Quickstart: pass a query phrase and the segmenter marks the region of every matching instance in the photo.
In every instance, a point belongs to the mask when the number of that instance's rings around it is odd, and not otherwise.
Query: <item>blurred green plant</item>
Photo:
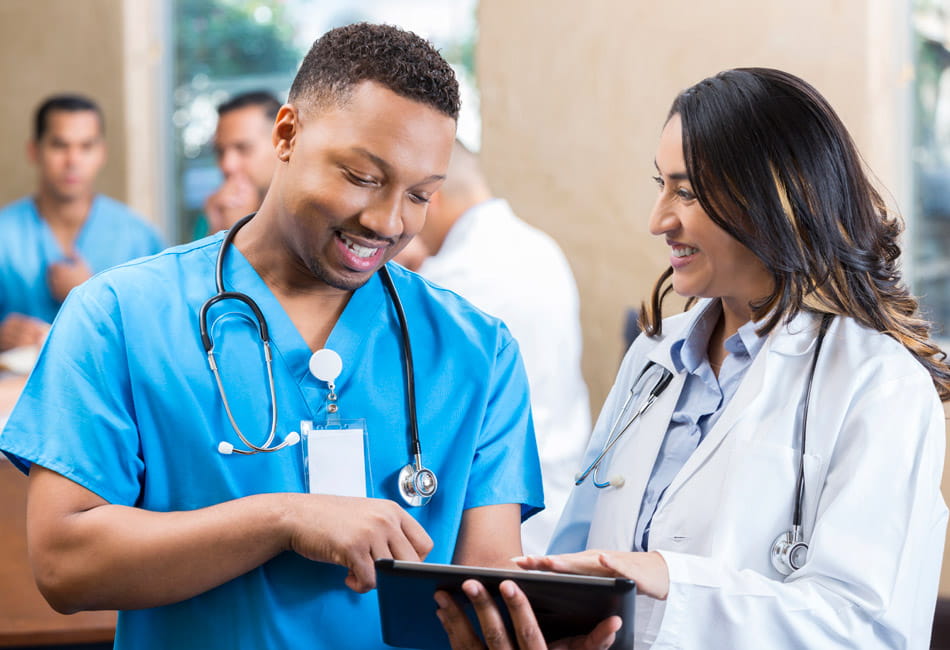
[[[215,78],[268,73],[293,73],[301,56],[294,46],[291,25],[282,3],[256,0],[176,0],[174,22],[176,27],[175,50],[175,86],[186,84],[197,75],[202,74]]]

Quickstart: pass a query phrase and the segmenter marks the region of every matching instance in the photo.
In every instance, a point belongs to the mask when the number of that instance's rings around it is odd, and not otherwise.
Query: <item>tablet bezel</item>
[[[461,591],[461,583],[470,578],[479,579],[501,604],[498,585],[509,578],[519,585],[531,601],[543,633],[548,642],[573,634],[585,634],[610,615],[620,615],[624,623],[612,648],[630,648],[633,641],[633,618],[636,589],[634,582],[628,579],[454,565],[414,562],[387,559],[376,561],[377,589],[384,642],[392,646],[435,650],[448,647],[447,638],[435,614],[434,591],[441,589],[454,595],[472,621],[476,624],[474,610]],[[501,610],[507,618],[507,611],[501,606]]]

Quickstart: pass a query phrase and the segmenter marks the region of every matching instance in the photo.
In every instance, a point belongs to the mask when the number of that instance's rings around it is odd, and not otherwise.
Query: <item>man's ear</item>
[[[32,164],[37,164],[38,158],[38,149],[36,140],[31,138],[26,145],[26,151],[28,159]]]
[[[295,145],[295,140],[300,127],[298,109],[290,104],[284,104],[278,111],[272,132],[272,142],[278,159],[283,162],[288,162]]]

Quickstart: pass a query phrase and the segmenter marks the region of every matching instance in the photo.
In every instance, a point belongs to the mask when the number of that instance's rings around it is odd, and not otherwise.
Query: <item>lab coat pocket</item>
[[[770,555],[772,544],[778,535],[791,529],[800,462],[800,450],[769,442],[745,440],[738,440],[734,446],[723,492],[724,504],[713,555],[730,559],[730,563],[737,569],[750,569],[777,579],[783,578],[771,566]],[[805,453],[805,499],[803,517],[806,542],[811,530],[808,504],[816,502],[815,491],[821,465],[821,457]]]

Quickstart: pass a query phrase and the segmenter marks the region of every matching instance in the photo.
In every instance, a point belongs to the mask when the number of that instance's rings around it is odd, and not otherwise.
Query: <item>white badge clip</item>
[[[340,355],[331,349],[323,348],[313,353],[308,363],[311,374],[319,380],[327,383],[327,420],[324,426],[314,426],[312,421],[301,421],[301,432],[304,442],[304,463],[309,493],[364,497],[368,496],[366,431],[365,422],[361,420],[342,421],[339,416],[335,381],[341,373],[343,364]]]
[[[328,422],[338,419],[337,413],[338,409],[335,381],[339,376],[342,370],[342,360],[339,354],[328,348],[323,348],[313,353],[309,361],[309,369],[312,375],[319,380],[327,383],[329,391],[327,398],[327,406]]]

